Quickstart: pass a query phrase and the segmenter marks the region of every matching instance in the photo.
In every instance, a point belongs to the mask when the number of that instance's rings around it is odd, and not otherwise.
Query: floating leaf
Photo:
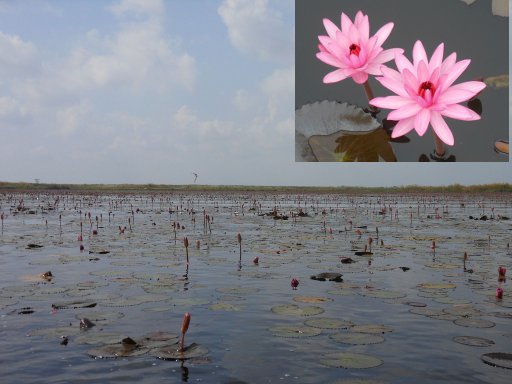
[[[378,324],[366,324],[362,325],[356,325],[351,328],[351,331],[355,332],[366,333],[376,334],[383,333],[392,332],[393,328],[384,325]]]
[[[495,323],[491,321],[487,320],[476,319],[470,318],[463,318],[454,320],[455,324],[460,326],[478,328],[490,328],[495,326]]]
[[[314,318],[306,320],[305,324],[309,326],[324,329],[345,329],[350,327],[354,324],[349,321],[341,319],[329,318]]]
[[[494,353],[488,353],[481,356],[482,361],[487,364],[494,366],[508,369],[512,369],[512,353],[505,353],[498,352]]]
[[[333,301],[331,300],[333,299],[322,297],[300,296],[295,296],[293,299],[294,301],[304,303],[321,303]]]
[[[119,343],[127,336],[117,333],[106,332],[100,331],[94,331],[94,327],[93,330],[89,330],[85,331],[79,336],[74,339],[75,343],[80,344],[88,344],[92,345],[99,344],[114,344]]]
[[[405,302],[403,302],[403,304],[414,307],[426,307],[426,304],[421,302],[407,301]]]
[[[424,283],[418,285],[419,288],[431,290],[440,290],[455,289],[457,285],[450,283]]]
[[[203,356],[207,354],[208,350],[207,348],[195,343],[185,347],[184,351],[180,351],[180,344],[176,343],[165,347],[153,349],[150,351],[150,355],[154,356],[160,359],[167,360],[184,360]]]
[[[495,344],[494,341],[487,339],[478,337],[470,336],[457,336],[453,338],[453,340],[458,343],[470,346],[481,347],[487,347]]]
[[[311,316],[319,314],[324,312],[324,309],[320,308],[321,307],[312,306],[300,307],[294,304],[289,304],[287,305],[278,305],[271,308],[272,312],[282,315],[305,316]]]
[[[269,331],[275,336],[283,337],[288,338],[295,338],[310,337],[319,335],[322,331],[318,328],[308,326],[300,325],[292,326],[284,325],[282,326],[276,326],[269,328]]]
[[[57,309],[67,309],[88,308],[92,308],[96,306],[97,302],[90,300],[73,300],[69,301],[59,302],[52,304],[52,308]]]
[[[378,335],[369,333],[347,332],[342,332],[340,333],[333,334],[328,337],[334,341],[346,344],[361,345],[374,344],[381,343],[385,341],[385,337]]]
[[[311,280],[326,281],[330,281],[341,282],[343,281],[342,276],[340,273],[325,272],[319,274],[310,276]]]
[[[369,297],[385,299],[393,299],[402,298],[407,296],[405,293],[397,291],[391,291],[376,289],[374,290],[365,290],[360,292],[361,295]]]
[[[105,358],[109,358],[130,357],[142,355],[148,353],[148,348],[137,345],[129,345],[125,343],[121,343],[115,344],[106,345],[90,349],[87,353],[89,356],[100,359]]]
[[[232,304],[225,302],[220,302],[215,304],[214,304],[209,307],[210,310],[219,311],[239,311],[241,308]]]
[[[320,362],[322,364],[330,367],[347,368],[351,368],[362,369],[375,367],[379,366],[383,364],[382,360],[376,357],[369,355],[356,353],[337,352],[324,355]]]

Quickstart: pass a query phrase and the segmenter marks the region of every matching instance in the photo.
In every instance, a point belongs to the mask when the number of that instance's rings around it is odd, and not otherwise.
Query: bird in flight
[[[196,182],[198,175],[197,173],[192,172],[192,173],[194,176],[194,184]]]

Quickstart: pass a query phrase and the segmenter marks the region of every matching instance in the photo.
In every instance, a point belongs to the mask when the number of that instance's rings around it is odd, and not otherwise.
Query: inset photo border
[[[303,162],[508,162],[509,122],[509,29],[508,0],[477,1],[445,0],[384,0],[380,1],[368,0],[296,0],[295,59],[295,161]]]

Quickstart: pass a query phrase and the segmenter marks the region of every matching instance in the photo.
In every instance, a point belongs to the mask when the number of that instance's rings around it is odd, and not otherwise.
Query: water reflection
[[[317,160],[321,162],[330,161],[353,162],[357,161],[370,162],[376,162],[380,161],[391,162],[396,162],[397,158],[390,143],[390,138],[387,132],[383,128],[379,128],[374,131],[367,133],[358,133],[342,131],[329,135],[314,135],[309,140],[309,144]]]

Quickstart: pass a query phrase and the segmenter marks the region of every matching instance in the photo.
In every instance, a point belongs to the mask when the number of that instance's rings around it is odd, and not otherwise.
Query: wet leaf
[[[313,318],[305,321],[305,324],[309,326],[324,329],[345,329],[355,325],[351,322],[346,320],[333,318]]]
[[[283,337],[288,338],[296,338],[309,337],[316,336],[321,334],[321,329],[308,326],[300,325],[284,325],[280,326],[276,326],[269,328],[269,331],[275,336]]]
[[[512,369],[512,353],[506,353],[497,352],[493,353],[488,353],[481,356],[482,361],[487,364],[494,366],[508,369]]]
[[[164,347],[152,349],[149,354],[160,359],[167,360],[185,360],[204,356],[209,353],[207,348],[195,343],[185,347],[184,351],[180,351],[180,343],[175,344]]]
[[[383,364],[382,360],[376,357],[370,355],[355,353],[335,352],[337,353],[331,353],[324,355],[320,362],[322,364],[330,367],[347,368],[363,369],[367,368],[371,368],[379,366]]]
[[[278,305],[271,308],[272,312],[281,315],[305,316],[311,316],[319,314],[324,312],[324,309],[314,306],[310,306],[300,307],[294,304],[290,304],[286,305]]]
[[[358,345],[364,345],[381,343],[385,341],[384,337],[379,335],[368,333],[346,332],[343,332],[330,335],[330,339],[340,343]]]
[[[478,337],[470,336],[457,336],[453,338],[453,340],[458,343],[470,346],[481,347],[487,347],[495,344],[494,341],[487,339]]]

